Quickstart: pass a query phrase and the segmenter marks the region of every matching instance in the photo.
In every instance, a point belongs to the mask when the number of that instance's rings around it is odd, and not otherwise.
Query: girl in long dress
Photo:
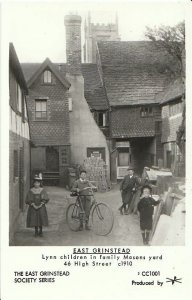
[[[35,236],[42,236],[43,234],[43,226],[48,226],[48,217],[47,212],[46,205],[45,205],[49,200],[47,193],[43,187],[42,186],[42,178],[37,175],[35,175],[34,179],[33,186],[29,191],[26,198],[26,204],[28,204],[29,205],[27,215],[27,227],[29,228],[34,227],[35,231]]]

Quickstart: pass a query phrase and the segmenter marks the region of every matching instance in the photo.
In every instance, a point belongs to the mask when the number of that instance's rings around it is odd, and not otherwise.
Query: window
[[[27,113],[26,99],[26,97],[24,97],[24,117],[26,120],[28,116]]]
[[[153,108],[151,107],[142,107],[141,110],[141,117],[144,117],[153,116]]]
[[[130,161],[129,152],[129,148],[121,148],[123,149],[118,149],[118,166],[128,166]]]
[[[47,118],[47,100],[35,100],[35,119],[38,120],[46,120]]]
[[[97,147],[99,148],[87,148],[87,157],[99,157],[103,159],[105,162],[105,148],[101,147]]]
[[[94,111],[92,111],[93,118],[94,118],[99,127],[107,127],[108,125],[108,112]]]
[[[73,111],[72,110],[72,98],[70,96],[68,100],[69,106],[69,112]]]
[[[105,127],[106,125],[106,117],[105,113],[99,112],[98,115],[98,123],[99,127]]]
[[[20,87],[18,83],[16,86],[16,91],[17,97],[16,95],[17,99],[17,109],[21,114],[22,110],[22,92]]]
[[[43,82],[46,83],[51,83],[52,81],[52,76],[51,71],[47,70],[45,72],[44,70],[43,78]]]
[[[18,157],[18,151],[16,150],[14,150],[13,155],[13,160],[14,166],[12,167],[14,168],[13,171],[14,182],[15,180],[19,175],[18,173],[19,171],[19,167],[18,162],[19,164]]]

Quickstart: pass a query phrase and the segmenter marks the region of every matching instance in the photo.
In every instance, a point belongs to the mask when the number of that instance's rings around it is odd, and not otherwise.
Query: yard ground
[[[66,210],[71,201],[76,201],[73,199],[69,198],[69,192],[63,188],[51,186],[53,187],[45,187],[48,193],[50,198],[47,208],[49,219],[49,226],[45,228],[43,237],[34,237],[34,230],[26,228],[26,222],[27,208],[21,217],[20,225],[14,239],[14,246],[72,246],[76,245],[83,246],[87,245],[88,246],[94,245],[95,246],[139,246],[143,245],[142,242],[139,226],[139,220],[137,215],[120,215],[118,208],[121,204],[121,198],[119,190],[117,187],[106,193],[96,193],[97,202],[103,202],[110,206],[114,214],[114,224],[112,232],[106,236],[99,236],[90,231],[86,231],[74,232],[70,230],[66,222]]]

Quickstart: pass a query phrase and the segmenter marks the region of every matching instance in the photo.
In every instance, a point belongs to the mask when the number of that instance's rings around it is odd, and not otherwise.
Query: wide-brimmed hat
[[[39,174],[40,175],[36,174],[33,179],[35,181],[42,181],[42,176]]]
[[[126,169],[129,170],[134,170],[134,167],[130,166]]]

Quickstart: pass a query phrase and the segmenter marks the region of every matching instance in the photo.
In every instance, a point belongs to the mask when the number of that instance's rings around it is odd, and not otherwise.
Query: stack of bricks
[[[98,190],[98,191],[102,192],[107,191],[109,187],[108,186],[106,175],[106,167],[105,163],[101,158],[95,157],[90,157],[84,160],[84,164],[83,166],[84,168],[87,172],[87,179],[97,186]]]

